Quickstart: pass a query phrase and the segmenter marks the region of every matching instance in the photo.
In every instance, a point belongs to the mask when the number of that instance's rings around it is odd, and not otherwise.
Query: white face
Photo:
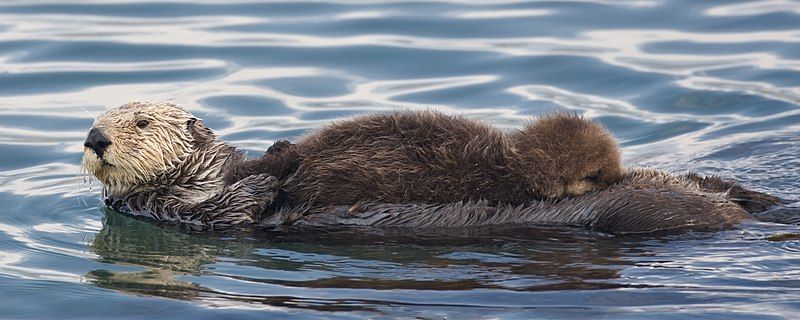
[[[124,194],[136,186],[151,180],[160,174],[174,168],[194,150],[194,138],[189,128],[196,120],[191,114],[174,105],[167,103],[155,103],[133,102],[107,111],[95,120],[92,129],[96,129],[94,136],[90,136],[84,149],[83,163],[89,172],[102,182],[107,191],[113,194]],[[96,147],[98,139],[103,140],[104,149]]]

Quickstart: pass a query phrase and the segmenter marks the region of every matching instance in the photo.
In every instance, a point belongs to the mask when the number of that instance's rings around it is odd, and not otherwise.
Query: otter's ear
[[[192,117],[187,122],[187,128],[190,133],[194,139],[194,145],[198,146],[214,140],[215,138],[214,134],[211,129],[207,128],[204,124],[202,120]]]

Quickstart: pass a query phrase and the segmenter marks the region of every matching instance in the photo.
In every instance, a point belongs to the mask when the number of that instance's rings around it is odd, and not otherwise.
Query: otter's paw
[[[257,220],[261,213],[274,201],[277,196],[277,190],[281,185],[280,181],[276,178],[267,174],[250,175],[230,186],[227,199],[228,203],[225,209],[219,211],[208,223],[213,226],[220,226],[237,225],[243,223],[251,223]]]
[[[293,146],[293,144],[287,140],[278,140],[271,146],[267,149],[266,154],[274,154],[282,151],[292,146]]]
[[[280,187],[281,183],[277,178],[265,173],[253,175],[244,178],[236,183],[240,189],[249,194],[260,202],[264,202],[267,206],[272,203],[277,195],[278,188]]]

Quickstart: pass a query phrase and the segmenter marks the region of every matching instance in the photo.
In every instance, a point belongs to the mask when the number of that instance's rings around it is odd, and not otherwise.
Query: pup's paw
[[[287,140],[278,140],[271,146],[267,149],[266,154],[272,154],[277,153],[289,148],[289,147],[293,146],[293,144]]]

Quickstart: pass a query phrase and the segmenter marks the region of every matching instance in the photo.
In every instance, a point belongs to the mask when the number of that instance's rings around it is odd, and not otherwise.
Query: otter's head
[[[190,113],[171,103],[132,102],[108,111],[96,119],[84,143],[83,163],[87,170],[103,183],[105,189],[111,194],[117,195],[124,194],[174,168],[184,160],[200,145],[215,138],[214,134]]]
[[[510,142],[524,174],[535,188],[534,192],[543,198],[558,198],[581,195],[593,190],[604,189],[619,181],[622,177],[621,158],[617,143],[611,134],[600,124],[575,115],[556,114],[542,117],[511,136]]]

